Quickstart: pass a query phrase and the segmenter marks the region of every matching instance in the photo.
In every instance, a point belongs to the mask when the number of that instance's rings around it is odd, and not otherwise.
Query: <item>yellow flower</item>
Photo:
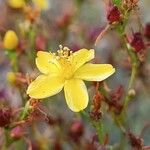
[[[60,50],[57,51],[57,54],[40,51],[37,53],[36,64],[42,75],[39,75],[29,86],[27,90],[27,94],[29,94],[29,96],[33,98],[40,99],[48,97],[54,95],[58,93],[64,88],[64,92],[67,104],[70,109],[75,112],[78,112],[82,110],[87,107],[89,99],[87,89],[83,81],[83,80],[88,81],[101,81],[107,78],[115,72],[115,69],[109,64],[98,64],[86,63],[89,61],[94,58],[94,51],[93,49],[89,50],[85,49],[82,49],[74,53],[71,51],[66,47],[64,47],[60,46]]]
[[[25,1],[23,0],[9,0],[8,3],[9,6],[15,9],[19,9],[24,7],[25,5]]]
[[[32,0],[35,6],[41,10],[49,9],[48,8],[48,1],[46,0]]]
[[[8,30],[5,35],[3,41],[4,48],[8,49],[12,50],[10,49],[15,49],[17,47],[18,43],[18,38],[15,32],[11,30]]]
[[[8,82],[13,84],[13,82],[14,84],[16,80],[16,76],[14,72],[8,72],[7,74],[7,78]]]

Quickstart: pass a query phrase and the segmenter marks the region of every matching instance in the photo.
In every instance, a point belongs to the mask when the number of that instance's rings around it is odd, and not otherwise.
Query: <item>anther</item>
[[[60,56],[55,59],[59,59],[62,58],[69,59],[67,58],[71,55],[69,54],[72,54],[72,50],[71,52],[70,49],[67,47],[63,47],[62,45],[59,45],[59,48],[61,49],[57,50],[57,55]]]
[[[63,50],[63,46],[61,45],[59,45],[60,50]]]
[[[70,50],[68,47],[64,47],[63,50],[67,51],[71,51]]]

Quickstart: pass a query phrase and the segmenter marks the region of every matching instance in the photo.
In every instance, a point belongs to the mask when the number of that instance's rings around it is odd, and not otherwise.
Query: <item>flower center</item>
[[[59,45],[59,49],[60,48],[57,52],[57,57],[58,59],[61,58],[69,59],[69,56],[71,56],[73,52],[67,47],[63,47],[62,45]]]
[[[61,72],[61,76],[65,79],[66,79],[66,80],[71,78],[73,76],[74,70],[74,69],[71,62],[72,58],[72,51],[69,51],[71,50],[67,47],[63,47],[62,45],[59,46],[60,48],[57,52],[56,58],[59,63]]]

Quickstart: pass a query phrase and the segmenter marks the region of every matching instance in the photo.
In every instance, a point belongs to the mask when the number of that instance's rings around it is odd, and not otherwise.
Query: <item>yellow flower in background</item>
[[[16,76],[14,72],[8,72],[7,75],[7,81],[12,84],[15,83],[16,79]]]
[[[45,10],[48,9],[48,1],[46,0],[32,0],[35,6],[41,10]]]
[[[8,5],[13,8],[15,9],[19,9],[24,7],[25,5],[25,1],[23,0],[8,0]]]
[[[26,7],[27,5],[26,1],[24,0],[8,0],[8,5],[12,8],[16,9],[20,9]],[[37,8],[40,10],[44,10],[48,9],[48,4],[49,6],[48,0],[32,0],[32,4]]]
[[[48,97],[54,95],[58,93],[64,88],[64,91],[67,104],[70,109],[75,112],[78,112],[82,110],[87,107],[89,99],[87,89],[83,81],[83,80],[88,81],[101,81],[107,78],[115,72],[115,70],[112,65],[108,64],[98,64],[86,63],[89,61],[93,59],[94,57],[94,51],[92,48],[91,50],[83,49],[73,53],[66,47],[64,47],[60,46],[60,50],[57,51],[57,55],[53,53],[46,52],[40,51],[37,53],[36,64],[42,75],[39,75],[29,86],[27,90],[27,94],[29,94],[29,96],[33,98],[40,99]]]
[[[17,36],[15,32],[12,30],[8,30],[5,34],[3,41],[4,48],[6,49],[10,49],[11,50],[16,48],[18,44],[19,41]]]

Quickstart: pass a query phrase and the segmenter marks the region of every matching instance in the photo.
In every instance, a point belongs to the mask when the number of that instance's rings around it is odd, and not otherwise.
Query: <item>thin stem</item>
[[[127,46],[129,48],[127,48],[129,56],[130,56],[132,68],[131,76],[130,81],[128,86],[128,90],[132,88],[137,74],[137,70],[139,65],[138,59],[136,53],[132,50],[134,49],[132,49]]]
[[[103,139],[104,135],[103,128],[103,124],[101,120],[96,121],[92,120],[88,114],[86,113],[88,112],[82,111],[81,114],[84,118],[91,122],[91,123],[93,126],[97,131],[99,143],[102,144],[104,143]]]
[[[84,111],[84,110],[80,112],[81,117],[86,120],[89,121],[91,120],[89,116],[86,111]]]
[[[133,96],[134,95],[130,94],[130,92],[133,88],[134,91],[134,83],[137,76],[138,69],[139,63],[138,59],[136,54],[130,46],[129,44],[126,44],[127,43],[125,38],[123,37],[124,39],[127,51],[131,61],[131,66],[132,68],[131,73],[131,77],[130,77],[128,85],[126,94],[124,100],[124,106],[122,111],[118,118],[120,121],[120,122],[124,123],[125,122],[125,118],[126,110],[128,106],[130,101],[132,100]]]
[[[35,51],[33,51],[35,42],[35,38],[36,34],[35,36],[34,26],[31,26],[29,31],[28,35],[27,39],[28,37],[30,44],[29,42],[30,47],[29,45],[27,52],[26,50],[27,56],[27,57],[29,61],[31,64],[32,67],[34,63]],[[31,52],[32,49],[32,54]]]
[[[5,52],[10,61],[11,65],[13,71],[16,72],[18,71],[18,63],[17,54],[15,49],[11,50],[11,51],[6,49],[6,52]]]
[[[103,138],[104,136],[103,130],[103,126],[102,121],[94,121],[93,123],[97,131],[98,135],[98,139],[100,144],[104,144]]]
[[[22,113],[20,117],[20,120],[24,120],[28,114],[30,109],[30,101],[29,99],[26,103]]]
[[[107,24],[106,26],[101,32],[98,36],[95,42],[95,47],[97,44],[103,37],[109,29],[111,27],[110,24]]]
[[[127,47],[127,49],[131,62],[132,72],[131,70],[131,75],[128,86],[127,91],[127,92],[124,103],[124,109],[126,109],[126,107],[127,107],[129,103],[132,98],[132,95],[129,94],[129,92],[132,88],[133,90],[135,80],[137,75],[139,63],[138,59],[136,54],[133,50],[129,45],[125,46]]]

